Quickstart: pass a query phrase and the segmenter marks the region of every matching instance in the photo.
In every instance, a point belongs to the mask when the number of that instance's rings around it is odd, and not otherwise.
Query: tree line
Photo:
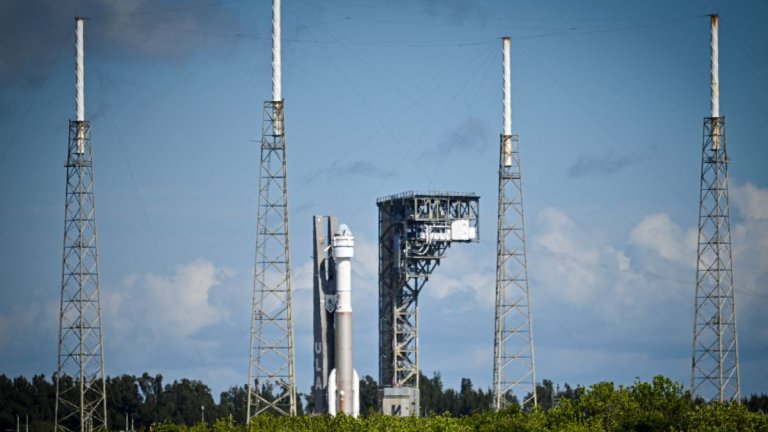
[[[216,419],[225,419],[232,424],[244,424],[246,419],[247,386],[235,386],[220,394],[219,401],[215,401],[208,386],[197,380],[183,379],[165,383],[162,376],[145,373],[139,376],[125,375],[106,378],[105,383],[108,400],[107,407],[107,419],[110,430],[148,430],[151,425],[160,423],[191,426],[202,423],[213,425]],[[668,412],[683,415],[704,403],[692,400],[680,385],[662,377],[656,377],[652,383],[637,382],[632,386],[615,388],[612,383],[600,383],[587,388],[565,384],[562,388],[545,379],[537,385],[538,407],[513,405],[510,409],[514,412],[526,413],[539,412],[561,412],[568,408],[584,417],[605,408],[606,402],[594,402],[602,398],[613,398],[639,410],[658,409],[658,405],[665,405]],[[0,374],[0,432],[15,431],[18,423],[20,431],[48,432],[54,428],[55,385],[43,375],[34,375],[31,380],[21,376],[12,379]],[[432,378],[420,374],[420,402],[422,416],[439,415],[455,418],[476,416],[493,411],[493,391],[476,388],[469,378],[462,378],[459,389],[445,388],[440,373],[434,373]],[[378,408],[378,385],[372,377],[366,375],[360,382],[360,403],[362,416],[371,416]],[[768,394],[752,395],[742,400],[742,407],[750,412],[768,413]],[[311,411],[311,392],[306,392],[299,407],[300,415]],[[260,391],[264,397],[272,398],[273,388],[263,385]]]

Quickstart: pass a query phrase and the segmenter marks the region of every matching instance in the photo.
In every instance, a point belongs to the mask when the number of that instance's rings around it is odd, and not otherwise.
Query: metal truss
[[[700,201],[698,232],[697,275],[694,315],[691,390],[693,395],[709,400],[738,402],[740,398],[740,382],[735,307],[728,190],[728,158],[726,148],[725,117],[710,117],[704,119],[704,135],[702,153]]]
[[[418,295],[425,285],[429,276],[439,264],[450,244],[455,241],[479,241],[479,197],[473,194],[441,193],[423,194],[409,192],[381,198],[376,202],[379,210],[379,383],[383,387],[409,387],[418,390],[419,378],[418,343]],[[470,238],[457,239],[455,234],[451,236],[451,223],[458,220],[466,220],[475,234]]]
[[[286,159],[282,101],[265,101],[262,133],[255,265],[248,387],[247,419],[265,412],[275,414],[295,416],[297,412],[297,398],[294,368],[294,348],[291,293]]]
[[[500,145],[497,246],[494,361],[493,379],[494,393],[494,406],[497,410],[505,408],[517,399],[524,405],[537,403],[533,338],[530,305],[530,297],[527,274],[527,261],[524,222],[523,193],[519,152],[519,141],[517,135],[502,135]]]
[[[66,192],[61,294],[59,325],[57,371],[54,378],[56,389],[55,419],[57,432],[92,431],[107,430],[106,403],[103,356],[97,244],[97,234],[95,218],[94,182],[90,133],[90,123],[86,121],[69,121],[68,154],[66,164]]]

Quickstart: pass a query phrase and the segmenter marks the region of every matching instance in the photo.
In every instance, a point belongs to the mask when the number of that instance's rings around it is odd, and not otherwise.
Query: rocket
[[[335,368],[331,370],[328,380],[328,413],[332,415],[342,413],[356,417],[359,415],[359,377],[352,363],[352,315],[351,292],[351,260],[354,255],[354,238],[350,230],[345,224],[341,224],[331,240],[331,248],[335,264],[336,276],[336,298],[334,314],[334,350]]]

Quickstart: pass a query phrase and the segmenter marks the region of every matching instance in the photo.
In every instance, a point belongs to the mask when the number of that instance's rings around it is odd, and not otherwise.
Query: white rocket
[[[345,224],[341,224],[332,239],[332,251],[336,267],[336,306],[334,314],[334,345],[335,368],[331,371],[328,381],[328,410],[331,415],[342,413],[356,417],[359,415],[359,377],[352,364],[352,316],[351,293],[351,259],[354,255],[354,238],[350,230]]]

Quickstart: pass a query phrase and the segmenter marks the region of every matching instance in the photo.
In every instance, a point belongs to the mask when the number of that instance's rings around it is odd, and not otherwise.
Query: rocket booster
[[[345,224],[341,224],[332,239],[332,251],[336,267],[336,306],[334,314],[335,364],[335,369],[331,371],[328,388],[329,414],[343,413],[347,415],[355,416],[359,415],[359,378],[352,364],[352,316],[351,293],[351,259],[354,255],[354,238],[350,230]]]

